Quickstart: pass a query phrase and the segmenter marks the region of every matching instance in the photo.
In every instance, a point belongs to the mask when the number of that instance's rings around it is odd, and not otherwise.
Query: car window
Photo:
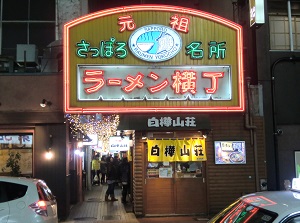
[[[261,208],[252,205],[248,203],[242,202],[241,201],[235,203],[228,208],[227,208],[222,211],[214,218],[212,222],[223,223],[229,222],[236,223],[246,223],[244,222],[251,223],[270,223],[274,221],[274,220],[278,215],[277,213],[271,212]]]
[[[53,201],[55,200],[55,196],[52,193],[50,189],[46,184],[38,183],[37,186],[37,188],[39,196],[40,199],[46,201]]]
[[[6,202],[17,199],[22,197],[26,194],[28,187],[25,185],[15,183],[7,182],[0,182],[0,202]]]

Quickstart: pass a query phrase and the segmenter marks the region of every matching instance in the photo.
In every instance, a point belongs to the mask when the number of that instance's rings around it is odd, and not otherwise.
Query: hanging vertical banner
[[[205,139],[191,139],[192,143],[191,146],[192,144],[193,151],[191,155],[191,161],[206,161],[207,159],[205,145]]]
[[[147,140],[148,146],[148,161],[155,162],[162,162],[169,161],[167,162],[182,161],[206,161],[207,159],[205,145],[205,140],[198,138],[196,139],[173,140]]]

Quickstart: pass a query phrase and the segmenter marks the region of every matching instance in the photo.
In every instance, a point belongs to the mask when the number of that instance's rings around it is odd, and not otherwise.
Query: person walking
[[[103,155],[101,158],[100,166],[101,178],[101,184],[107,183],[106,182],[106,177],[107,169],[106,156]]]
[[[111,156],[110,155],[107,159],[107,172],[106,176],[107,182],[108,187],[105,196],[105,201],[118,201],[119,200],[115,198],[114,190],[115,188],[115,183],[117,182],[118,178],[118,170],[116,164],[115,166],[114,158]],[[109,200],[109,195],[111,199]]]
[[[99,154],[98,154],[94,156],[92,160],[92,185],[100,185],[100,165]]]
[[[120,167],[120,171],[121,177],[120,175],[122,186],[122,198],[121,200],[123,204],[126,204],[127,202],[126,200],[129,189],[130,177],[130,165],[127,157],[124,157],[121,162]]]

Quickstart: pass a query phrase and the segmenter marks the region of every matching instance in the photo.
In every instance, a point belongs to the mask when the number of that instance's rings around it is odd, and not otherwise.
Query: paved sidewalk
[[[116,187],[115,192],[116,198],[119,200],[114,202],[105,202],[104,198],[107,187],[107,185],[101,185],[99,186],[93,186],[92,190],[88,190],[84,192],[84,201],[77,204],[72,207],[68,219],[64,221],[59,221],[66,223],[101,223],[105,222],[112,223],[174,223],[205,223],[209,220],[206,218],[202,218],[194,216],[163,217],[153,217],[137,218],[132,211],[132,207],[131,204],[122,204],[120,200],[121,194],[121,189],[118,187]]]

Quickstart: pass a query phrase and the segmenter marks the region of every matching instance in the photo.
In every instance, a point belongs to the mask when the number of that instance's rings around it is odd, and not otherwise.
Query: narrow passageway
[[[107,184],[97,186],[92,186],[92,190],[84,190],[84,201],[75,205],[71,208],[69,218],[65,221],[60,221],[66,223],[99,223],[103,222],[114,223],[176,223],[194,223],[198,222],[203,223],[209,220],[206,218],[199,218],[195,216],[170,216],[152,217],[138,218],[134,215],[132,207],[132,203],[123,204],[121,201],[121,187],[116,186],[115,190],[115,194],[118,201],[111,201],[105,202],[105,193],[107,189]]]
[[[132,203],[123,204],[121,201],[121,187],[116,186],[115,190],[115,194],[118,201],[111,201],[105,202],[105,193],[108,185],[104,184],[99,186],[99,185],[92,186],[92,189],[84,191],[84,201],[75,205],[71,209],[70,214],[68,218],[64,223],[69,223],[74,222],[78,223],[82,222],[87,223],[91,223],[107,221],[111,223],[117,222],[132,223],[138,223],[137,219],[132,211]]]

